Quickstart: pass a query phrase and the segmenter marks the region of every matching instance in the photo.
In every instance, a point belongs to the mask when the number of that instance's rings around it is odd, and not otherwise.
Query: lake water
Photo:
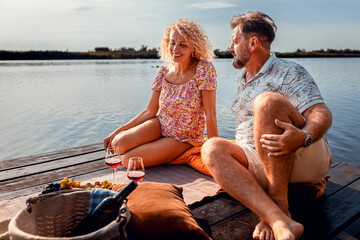
[[[29,155],[100,142],[117,127],[131,119],[145,107],[151,92],[150,88],[155,74],[158,69],[163,63],[159,60],[59,60],[55,61],[0,61],[0,161]],[[335,58],[329,59],[321,58],[319,59],[292,59],[305,67],[315,79],[333,115],[333,124],[327,134],[329,142],[335,161],[342,161],[360,164],[360,107],[360,58]],[[215,59],[214,64],[218,74],[217,111],[219,135],[233,139],[235,132],[235,120],[230,110],[230,106],[236,92],[236,81],[240,71],[233,68],[231,59]]]

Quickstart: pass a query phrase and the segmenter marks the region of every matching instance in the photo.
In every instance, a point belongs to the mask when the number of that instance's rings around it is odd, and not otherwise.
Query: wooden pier
[[[84,181],[109,172],[109,168],[104,163],[104,151],[102,143],[94,144],[26,157],[4,161],[0,161],[0,201],[22,197],[36,193],[40,193],[46,185],[52,182],[59,182],[65,177],[74,177],[79,181]],[[360,165],[345,163],[333,163],[329,176],[329,180],[323,197],[315,201],[308,202],[295,199],[291,201],[291,213],[293,218],[306,226],[302,239],[310,240],[315,239],[360,239]],[[189,205],[198,223],[212,239],[224,240],[229,239],[252,239],[252,232],[258,221],[258,217],[248,209],[225,193],[220,193],[214,196],[210,196]]]

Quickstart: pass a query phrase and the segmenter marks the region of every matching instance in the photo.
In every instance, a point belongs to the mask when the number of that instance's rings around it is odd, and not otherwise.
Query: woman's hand
[[[113,139],[116,135],[117,134],[111,133],[110,135],[105,138],[104,139],[104,145],[105,151],[110,145],[111,147],[111,143]]]

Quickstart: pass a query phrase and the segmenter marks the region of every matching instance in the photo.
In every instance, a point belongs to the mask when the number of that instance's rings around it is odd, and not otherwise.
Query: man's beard
[[[244,47],[241,51],[240,55],[235,55],[233,61],[233,66],[238,69],[242,69],[248,62],[250,60],[251,54],[249,50],[248,50],[245,45]]]

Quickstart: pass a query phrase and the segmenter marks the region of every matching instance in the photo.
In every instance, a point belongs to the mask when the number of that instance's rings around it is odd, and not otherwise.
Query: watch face
[[[311,137],[307,137],[304,142],[304,146],[306,147],[310,145],[311,145],[312,141],[312,138]]]
[[[305,147],[307,147],[311,145],[313,141],[313,139],[312,139],[310,134],[304,129],[300,130],[305,134],[305,139],[303,145]]]

